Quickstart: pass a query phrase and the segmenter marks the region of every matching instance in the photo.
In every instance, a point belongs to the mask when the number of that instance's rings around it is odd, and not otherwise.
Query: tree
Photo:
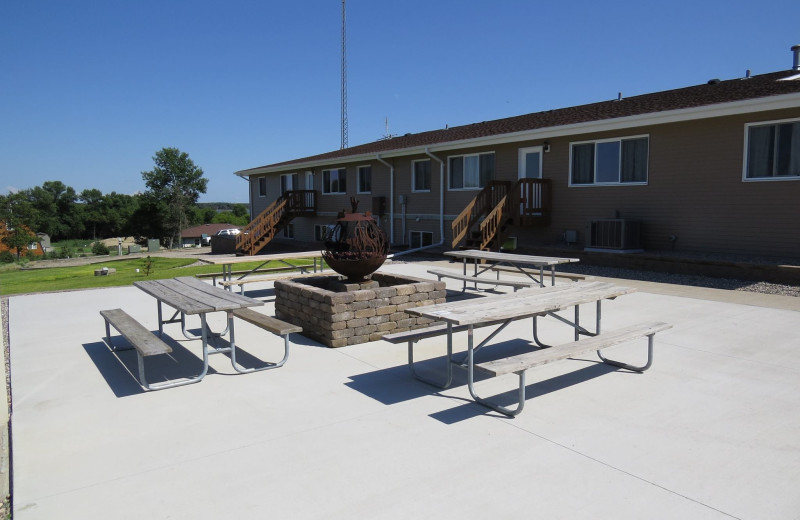
[[[208,180],[204,178],[202,169],[196,166],[186,153],[182,152],[176,148],[163,148],[153,156],[155,167],[152,171],[141,172],[147,188],[147,193],[159,202],[162,209],[162,219],[165,230],[169,233],[168,240],[168,247],[172,248],[175,237],[180,244],[180,233],[187,223],[187,212],[191,206],[195,204],[200,194],[206,192]]]
[[[102,211],[103,196],[99,189],[85,189],[80,194],[79,198],[85,206],[83,213],[84,222],[87,227],[91,227],[91,239],[97,239],[97,228],[103,225],[105,218]]]
[[[37,238],[30,230],[29,225],[36,217],[36,212],[24,193],[20,192],[0,197],[0,228],[4,229],[2,241],[10,250],[15,250],[18,261],[23,250]]]

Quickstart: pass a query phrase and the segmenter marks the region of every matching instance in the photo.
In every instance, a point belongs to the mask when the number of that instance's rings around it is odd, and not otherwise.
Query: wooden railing
[[[482,216],[488,211],[497,206],[499,202],[505,198],[508,188],[511,183],[507,181],[490,181],[464,209],[456,218],[452,223],[452,247],[454,247],[465,238],[470,229],[478,220]]]
[[[508,218],[508,210],[509,212],[508,202],[509,196],[505,195],[489,213],[480,224],[480,243],[479,250],[486,250],[492,242],[497,238],[504,220]]]
[[[510,191],[508,202],[510,215],[513,215],[515,225],[524,227],[539,224],[548,224],[551,213],[551,179],[520,179]]]
[[[286,192],[271,204],[247,225],[237,237],[236,242],[236,249],[245,254],[253,255],[265,245],[272,240],[278,231],[296,216],[316,214],[316,201],[315,190],[292,190]]]
[[[480,249],[487,249],[493,243],[500,244],[503,238],[501,234],[504,225],[512,221],[516,226],[524,227],[549,223],[551,208],[550,179],[526,179],[519,180],[510,188],[508,192],[487,215],[480,224]]]

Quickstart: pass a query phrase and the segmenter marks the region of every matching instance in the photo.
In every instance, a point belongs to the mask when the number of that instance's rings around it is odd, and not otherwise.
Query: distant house
[[[221,230],[228,229],[240,228],[240,226],[225,223],[221,224],[204,224],[184,229],[181,233],[182,247],[188,247],[205,245],[209,245],[209,241],[204,241],[203,238],[209,238]]]
[[[25,226],[22,227],[29,231],[36,238],[20,251],[20,256],[25,256],[30,253],[36,256],[41,256],[45,252],[39,240],[40,240],[39,236],[32,233],[30,229]],[[16,256],[17,252],[15,248],[13,249],[8,247],[3,239],[13,230],[9,230],[5,222],[0,221],[0,252],[9,251]]]
[[[401,136],[236,172],[249,180],[251,214],[257,216],[239,237],[239,248],[252,255],[275,237],[283,236],[310,241],[320,239],[339,211],[348,207],[351,196],[360,199],[360,211],[371,210],[395,247],[437,245],[448,248],[465,246],[496,250],[509,237],[516,237],[519,247],[562,244],[609,251],[648,249],[800,257],[800,46],[795,46],[793,69],[708,83],[689,87],[571,107]]]

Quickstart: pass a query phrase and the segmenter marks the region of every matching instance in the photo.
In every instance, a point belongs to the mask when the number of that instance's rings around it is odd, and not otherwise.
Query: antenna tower
[[[346,0],[342,0],[342,16],[341,57],[341,149],[348,148],[348,130],[347,107],[347,78],[346,55]]]

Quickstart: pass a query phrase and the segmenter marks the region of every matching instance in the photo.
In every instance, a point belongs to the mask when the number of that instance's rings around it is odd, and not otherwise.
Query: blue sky
[[[59,180],[79,191],[88,188],[131,194],[145,189],[140,172],[152,169],[154,152],[166,146],[186,151],[209,179],[209,190],[200,201],[247,202],[247,184],[232,172],[340,148],[340,72],[341,0],[257,0],[19,1],[0,1],[0,193],[37,186],[48,180]],[[725,79],[791,68],[791,46],[800,43],[800,3],[796,0],[647,2],[643,1],[403,0],[347,0],[349,145],[378,140],[385,132],[385,117],[393,134],[422,131],[616,98],[703,83],[712,78]]]

